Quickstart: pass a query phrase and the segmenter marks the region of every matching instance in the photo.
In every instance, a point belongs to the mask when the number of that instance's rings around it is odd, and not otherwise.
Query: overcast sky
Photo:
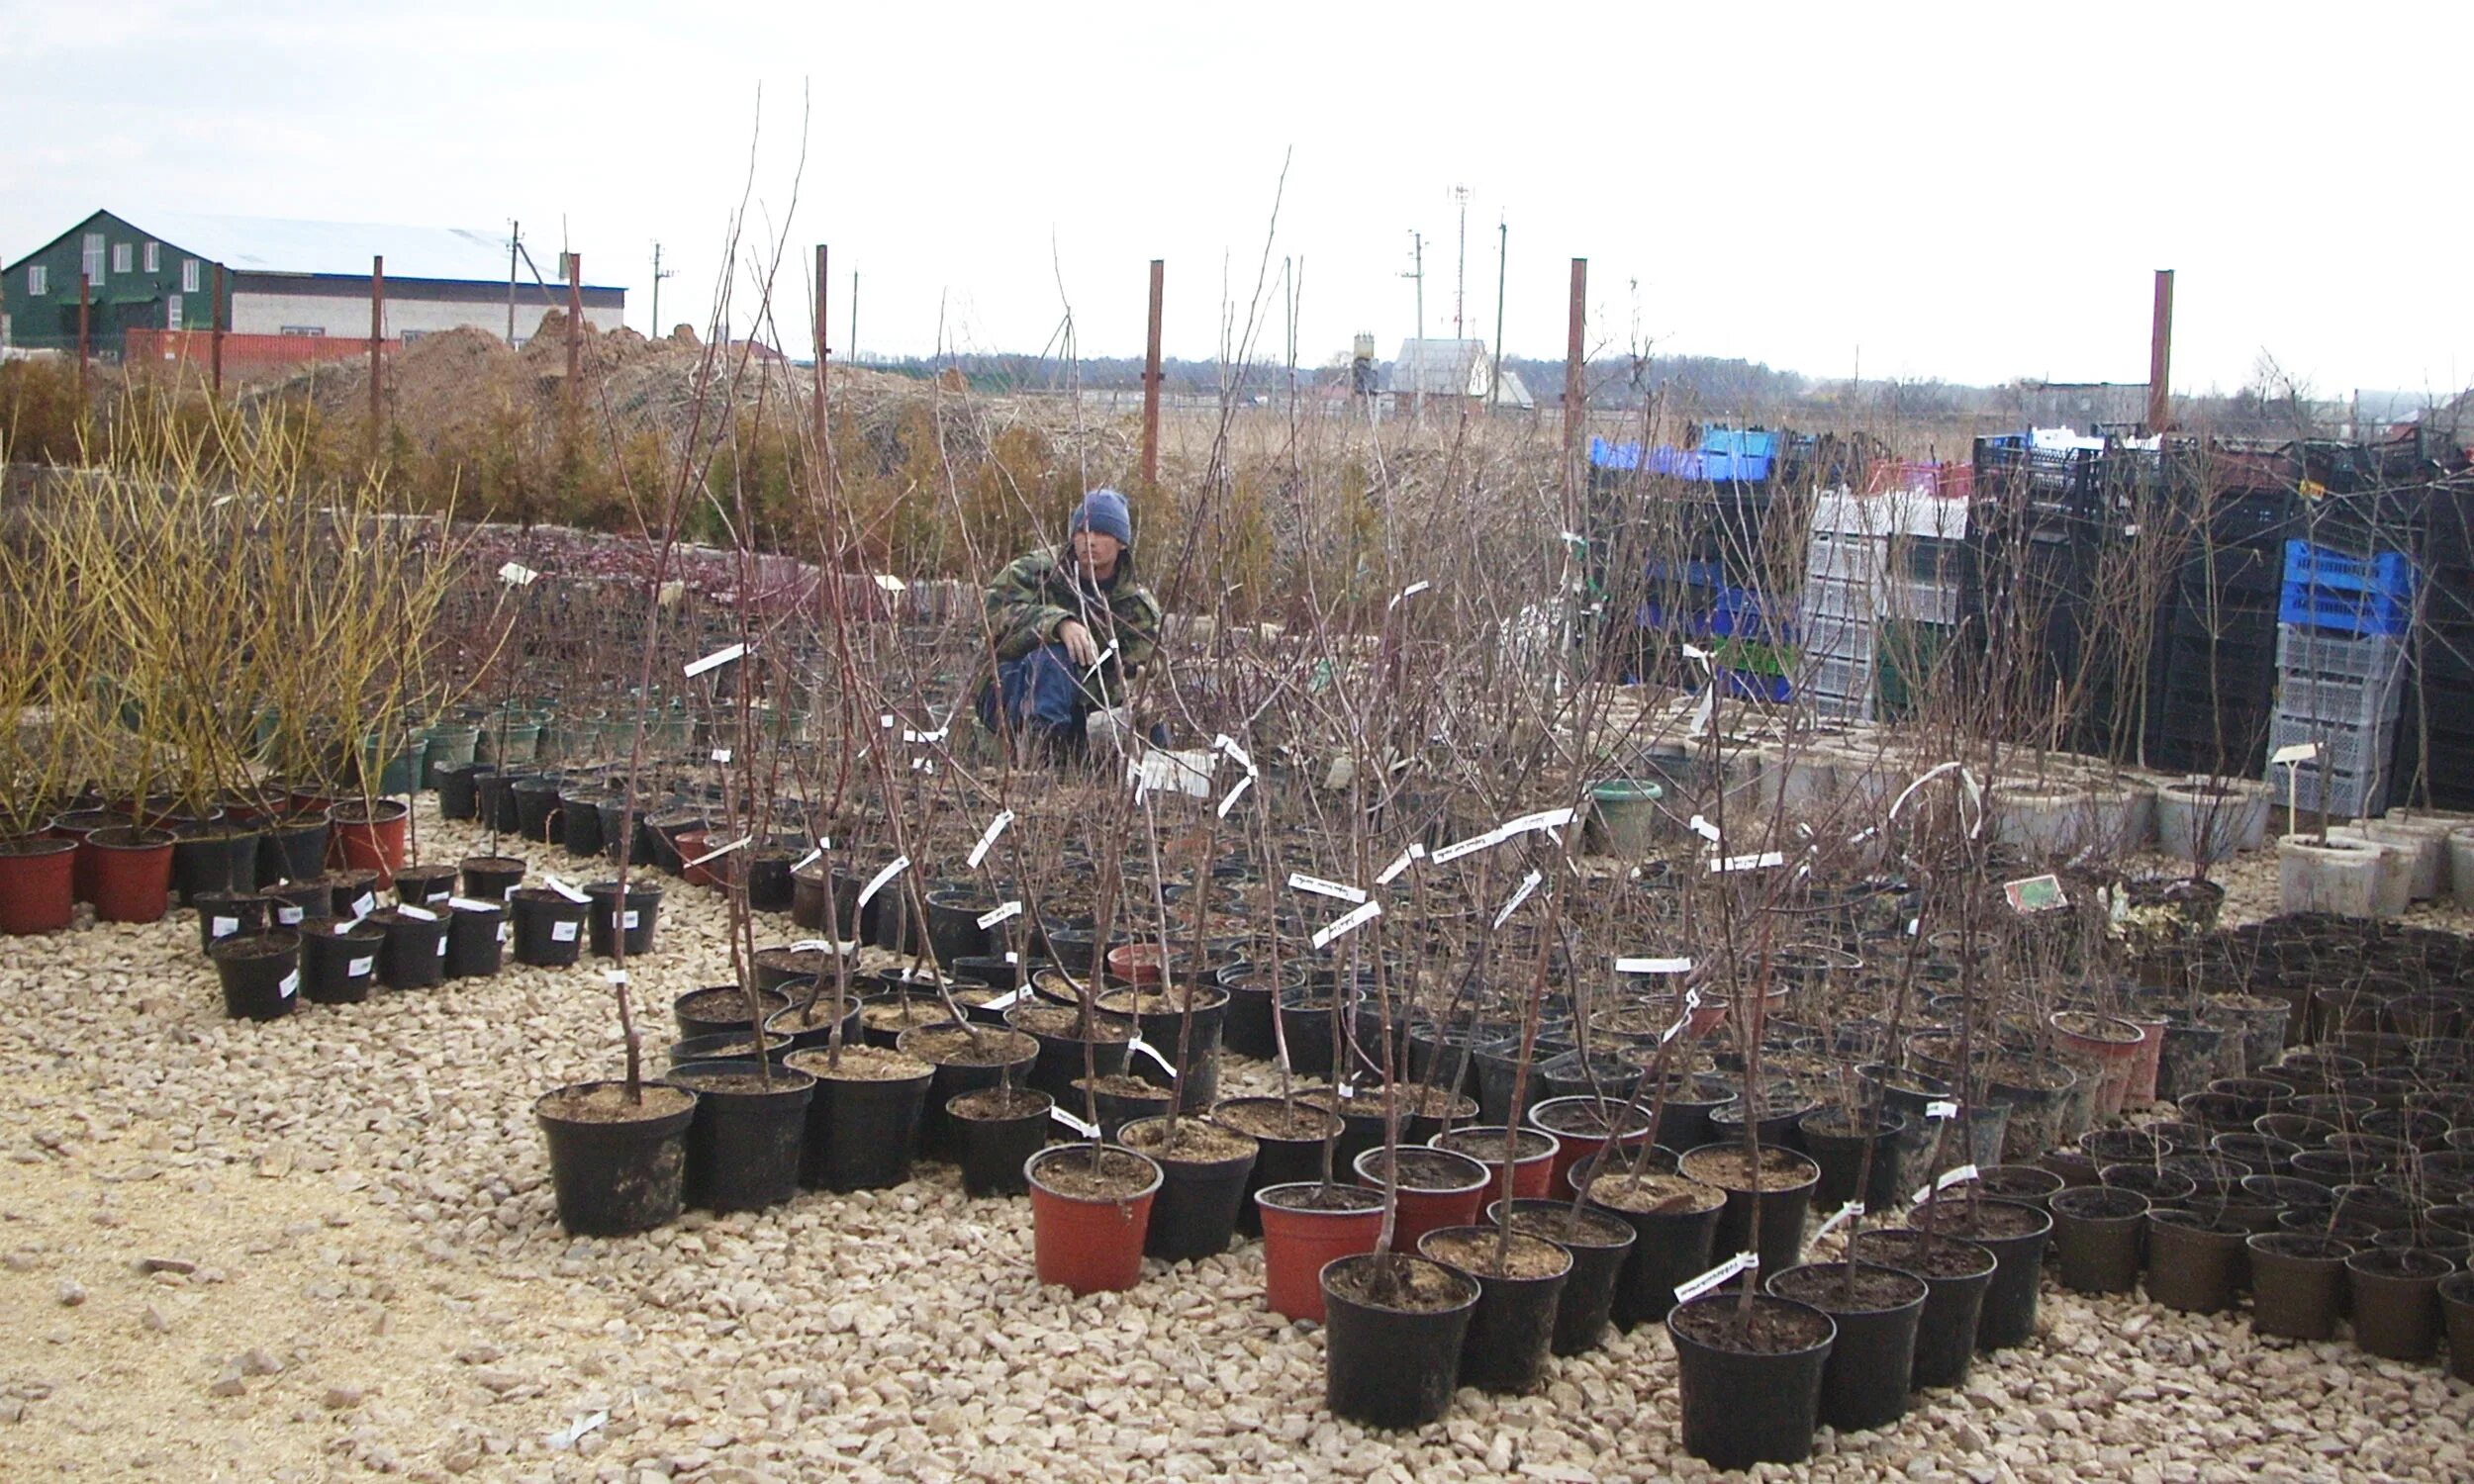
[[[2177,388],[2234,388],[2266,352],[2327,396],[2357,387],[2451,390],[2474,378],[2464,100],[2474,25],[2464,4],[1572,6],[781,4],[420,0],[126,0],[79,6],[0,0],[0,259],[23,255],[100,206],[144,226],[147,208],[523,231],[546,271],[563,231],[595,281],[629,287],[629,323],[648,328],[651,247],[664,244],[663,322],[710,320],[733,214],[748,193],[742,258],[793,245],[774,303],[794,351],[805,353],[811,244],[832,245],[835,353],[847,350],[849,272],[858,270],[861,351],[1039,350],[1071,311],[1086,354],[1140,352],[1147,259],[1167,259],[1169,352],[1211,355],[1228,302],[1242,325],[1264,254],[1300,261],[1299,357],[1321,363],[1369,330],[1388,357],[1416,324],[1409,232],[1424,232],[1426,332],[1453,332],[1458,184],[1468,187],[1468,333],[1494,338],[1497,220],[1509,223],[1506,348],[1560,357],[1570,257],[1588,257],[1591,348],[1742,356],[1819,376],[2007,378],[2143,381],[2151,269],[2178,268]],[[742,262],[732,319],[746,330],[754,297]],[[1285,354],[1278,304],[1258,350]]]

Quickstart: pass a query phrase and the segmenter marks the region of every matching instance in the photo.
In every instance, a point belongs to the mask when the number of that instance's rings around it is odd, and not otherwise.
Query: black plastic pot
[[[513,788],[518,782],[536,776],[529,771],[515,773],[484,769],[475,778],[476,797],[475,818],[482,827],[501,834],[519,834],[521,816]]]
[[[683,1202],[687,1132],[695,1114],[696,1094],[659,1082],[644,1083],[640,1105],[627,1102],[623,1082],[591,1082],[556,1089],[536,1101],[533,1110],[547,1141],[555,1199],[562,1228],[577,1236],[619,1236],[653,1229],[676,1218]]]
[[[1054,1102],[1045,1092],[1015,1087],[1001,1104],[987,1093],[965,1094],[949,1101],[946,1110],[954,1128],[958,1161],[965,1193],[976,1198],[1022,1195],[1028,1191],[1025,1169],[1029,1159],[1047,1145]]]
[[[1599,1345],[1611,1321],[1615,1294],[1625,1265],[1638,1240],[1630,1224],[1607,1212],[1592,1208],[1580,1210],[1576,1224],[1570,1221],[1573,1211],[1570,1201],[1523,1199],[1511,1203],[1511,1220],[1516,1231],[1556,1243],[1571,1254],[1572,1264],[1558,1302],[1551,1351],[1564,1356],[1585,1353]],[[1483,1213],[1488,1223],[1502,1219],[1504,1203],[1496,1200]]]
[[[1977,1331],[1977,1348],[1987,1352],[2026,1344],[2034,1335],[2045,1251],[2053,1225],[2050,1214],[2024,1203],[1980,1199],[1945,1202],[1934,1230],[1973,1242],[1994,1253],[1998,1266],[1984,1298]]]
[[[1781,1187],[1759,1191],[1732,1188],[1704,1171],[1737,1150],[1735,1146],[1717,1143],[1683,1157],[1683,1172],[1727,1191],[1727,1200],[1714,1238],[1716,1253],[1729,1254],[1757,1246],[1762,1270],[1774,1272],[1796,1265],[1801,1258],[1811,1194],[1820,1172],[1810,1159],[1791,1151],[1766,1146],[1761,1149],[1763,1185],[1775,1169],[1783,1169],[1789,1181]],[[1754,1223],[1755,1200],[1760,1202],[1758,1235]]]
[[[256,884],[261,890],[278,882],[311,880],[324,873],[331,824],[325,809],[311,813],[297,813],[274,816],[266,819],[258,856]]]
[[[202,894],[254,890],[257,883],[256,865],[262,837],[255,829],[218,823],[192,826],[180,832],[173,846],[171,885],[181,905],[195,905]]]
[[[448,924],[447,918],[423,908],[388,908],[372,913],[366,921],[383,929],[385,936],[377,965],[379,982],[389,988],[406,989],[433,986],[443,980]]]
[[[504,943],[512,934],[504,901],[467,898],[449,902],[445,974],[451,978],[494,976],[502,970]]]
[[[745,885],[748,907],[752,912],[787,913],[792,909],[794,894],[792,869],[795,863],[793,854],[787,850],[760,848],[748,854],[745,869]]]
[[[1333,1112],[1299,1101],[1291,1103],[1294,1113],[1286,1113],[1278,1097],[1254,1097],[1224,1100],[1213,1108],[1214,1119],[1257,1140],[1258,1153],[1238,1213],[1238,1230],[1242,1235],[1261,1236],[1261,1216],[1253,1195],[1271,1185],[1321,1180],[1326,1138],[1336,1138],[1346,1124]],[[1334,1152],[1334,1177],[1346,1181],[1350,1164]],[[1298,1125],[1323,1127],[1325,1135],[1311,1135]]]
[[[325,920],[333,916],[331,889],[322,878],[315,877],[305,881],[286,881],[266,888],[260,893],[268,899],[268,926],[296,929],[313,920]]]
[[[1675,1079],[1661,1103],[1654,1092],[1637,1094],[1643,1106],[1660,1105],[1653,1142],[1684,1154],[1715,1140],[1712,1117],[1716,1109],[1736,1099],[1735,1089],[1724,1077],[1702,1074]]]
[[[1197,1112],[1209,1108],[1217,1099],[1220,1054],[1229,996],[1215,985],[1194,984],[1190,1031],[1187,1029],[1185,1011],[1178,999],[1159,993],[1157,984],[1107,991],[1100,996],[1097,1007],[1110,1013],[1135,1019],[1144,1044],[1156,1051],[1169,1067],[1139,1054],[1128,1057],[1128,1070],[1159,1086],[1179,1088],[1181,1111]],[[1188,1037],[1186,1053],[1187,1075],[1181,1085],[1170,1071],[1178,1062],[1181,1035]]]
[[[1631,1210],[1608,1202],[1609,1176],[1602,1176],[1591,1183],[1588,1207],[1623,1221],[1634,1230],[1636,1240],[1618,1277],[1611,1311],[1616,1324],[1628,1331],[1640,1325],[1662,1323],[1675,1303],[1673,1289],[1710,1267],[1716,1232],[1726,1203],[1726,1193],[1706,1186],[1687,1192],[1692,1198],[1669,1209]]]
[[[571,856],[597,858],[606,855],[608,842],[604,832],[602,805],[609,801],[609,794],[562,792],[558,817],[558,841]]]
[[[201,893],[194,904],[198,914],[201,952],[208,952],[216,941],[236,936],[263,932],[271,923],[272,900],[252,890],[238,891],[211,891]]]
[[[1857,1280],[1871,1289],[1896,1288],[1896,1293],[1867,1292],[1850,1296],[1847,1291],[1847,1262],[1805,1264],[1768,1276],[1763,1285],[1773,1296],[1807,1304],[1830,1315],[1839,1329],[1823,1375],[1819,1420],[1841,1433],[1882,1428],[1901,1419],[1908,1410],[1916,1341],[1930,1286],[1911,1273],[1872,1264],[1857,1264]]]
[[[1418,1241],[1419,1254],[1459,1270],[1477,1281],[1480,1295],[1464,1338],[1459,1382],[1482,1391],[1519,1394],[1533,1390],[1541,1380],[1550,1351],[1562,1293],[1571,1269],[1571,1254],[1558,1244],[1516,1233],[1509,1241],[1517,1259],[1546,1269],[1533,1275],[1495,1272],[1493,1262],[1500,1232],[1493,1226],[1460,1226],[1428,1231]]]
[[[559,792],[562,780],[557,774],[544,774],[516,780],[511,786],[516,816],[516,832],[525,839],[550,844],[560,811]]]
[[[1241,962],[1218,972],[1219,982],[1231,995],[1223,1026],[1223,1045],[1228,1051],[1257,1060],[1273,1061],[1277,1052],[1273,1014],[1275,993],[1268,968]],[[1302,983],[1301,977],[1292,971],[1283,974],[1283,981],[1290,988]]]
[[[1756,1319],[1774,1325],[1799,1323],[1820,1338],[1775,1350],[1748,1349],[1737,1340],[1739,1295],[1723,1290],[1678,1306],[1667,1322],[1676,1354],[1683,1450],[1719,1469],[1744,1469],[1760,1462],[1799,1463],[1810,1457],[1826,1368],[1837,1335],[1837,1325],[1818,1309],[1765,1295],[1754,1299]]]
[[[534,967],[561,968],[574,966],[581,956],[588,903],[573,900],[547,887],[520,888],[509,899],[513,928],[513,956],[519,964]]]
[[[2251,1233],[2239,1226],[2193,1211],[2160,1207],[2149,1212],[2147,1232],[2146,1288],[2149,1299],[2163,1306],[2190,1313],[2218,1313],[2232,1306],[2246,1268],[2246,1242]]]
[[[939,964],[950,965],[962,958],[986,955],[989,933],[978,925],[978,918],[999,904],[993,897],[971,890],[938,890],[928,894],[926,910],[926,938],[928,949]]]
[[[313,1002],[325,1004],[359,1003],[368,998],[386,937],[384,929],[376,924],[326,923],[300,931],[303,994]]]
[[[1041,1052],[1026,1084],[1047,1092],[1064,1104],[1073,1105],[1079,1097],[1072,1084],[1085,1072],[1085,1043],[1070,1032],[1058,1035],[1045,1028],[1049,1018],[1036,1013],[1039,1008],[1018,1006],[1006,1014],[1007,1026],[1034,1036]],[[1117,1018],[1094,1013],[1094,1030],[1115,1038],[1094,1040],[1091,1048],[1093,1064],[1100,1077],[1112,1076],[1124,1071],[1133,1027]]]
[[[520,858],[508,857],[477,856],[466,858],[459,864],[463,893],[474,899],[505,903],[512,891],[520,885],[526,869],[525,863]]]
[[[827,1050],[795,1051],[786,1063],[816,1077],[815,1097],[809,1105],[809,1122],[800,1179],[805,1186],[841,1192],[891,1187],[908,1180],[920,1111],[932,1074],[932,1067],[891,1050],[844,1046],[841,1056],[845,1065],[838,1069],[829,1065]],[[861,1077],[852,1074],[857,1061],[880,1058],[878,1066],[907,1065],[901,1076]]]
[[[1856,1260],[1895,1267],[1925,1280],[1929,1292],[1918,1326],[1911,1389],[1955,1386],[1963,1382],[1977,1348],[1976,1335],[1984,1297],[1998,1265],[1992,1253],[1970,1241],[1901,1229],[1859,1232],[1850,1244]]]
[[[300,984],[298,933],[281,928],[220,940],[208,953],[218,972],[228,1018],[271,1021],[290,1013],[296,1005]]]
[[[618,898],[618,885],[615,881],[589,882],[582,888],[591,899],[589,921],[591,953],[597,958],[616,957],[622,930],[625,956],[632,959],[652,953],[663,889],[638,878],[627,884],[623,913]]]
[[[2253,1289],[2252,1328],[2259,1334],[2314,1341],[2331,1339],[2343,1310],[2347,1286],[2346,1260],[2356,1250],[2352,1243],[2308,1232],[2254,1233],[2245,1240]]]
[[[1367,1253],[1337,1258],[1324,1267],[1319,1279],[1326,1309],[1326,1406],[1337,1417],[1372,1428],[1402,1429],[1418,1427],[1442,1417],[1457,1385],[1464,1343],[1480,1296],[1478,1283],[1468,1275],[1418,1257]],[[1417,1283],[1431,1295],[1427,1308],[1390,1307],[1367,1300],[1362,1285],[1375,1265],[1387,1262],[1422,1270]]]
[[[2399,1360],[2427,1360],[2436,1350],[2441,1319],[2437,1290],[2440,1281],[2456,1270],[2454,1263],[2439,1253],[2415,1249],[2393,1250],[2358,1251],[2345,1259],[2348,1299],[2355,1345],[2370,1355]]]
[[[2135,1190],[2091,1184],[2057,1191],[2047,1205],[2053,1222],[2052,1245],[2058,1256],[2059,1281],[2067,1288],[2086,1293],[2122,1293],[2135,1288],[2141,1268],[2141,1248],[2149,1202]]]
[[[798,1191],[809,1105],[815,1091],[815,1079],[807,1072],[785,1067],[774,1068],[765,1087],[759,1062],[727,1060],[674,1064],[664,1080],[697,1093],[697,1107],[688,1131],[684,1201],[690,1206],[720,1212],[758,1210],[789,1200]]]
[[[430,771],[437,795],[439,812],[443,819],[455,821],[476,819],[477,814],[477,785],[482,777],[497,771],[488,764],[443,765]]]
[[[1215,1127],[1212,1132],[1219,1139],[1244,1144],[1242,1152],[1231,1149],[1215,1158],[1188,1157],[1166,1143],[1168,1120],[1160,1116],[1126,1122],[1117,1133],[1119,1142],[1151,1158],[1163,1170],[1163,1182],[1153,1204],[1144,1240],[1144,1255],[1170,1261],[1197,1259],[1225,1252],[1233,1241],[1240,1204],[1244,1202],[1258,1150],[1251,1137]],[[1180,1140],[1188,1128],[1207,1126],[1197,1115],[1189,1115],[1179,1119]]]
[[[1002,1028],[979,1028],[975,1038],[958,1031],[951,1022],[907,1029],[897,1038],[896,1048],[930,1065],[934,1071],[923,1102],[919,1130],[920,1153],[932,1159],[951,1159],[956,1156],[955,1132],[945,1107],[953,1098],[1006,1081],[1019,1086],[1024,1073],[1037,1058],[1037,1044],[1028,1036]]]
[[[1811,1200],[1814,1209],[1833,1213],[1850,1200],[1861,1199],[1869,1210],[1890,1210],[1901,1189],[1904,1170],[1900,1139],[1910,1122],[1905,1115],[1886,1107],[1854,1112],[1854,1131],[1832,1127],[1847,1110],[1825,1104],[1807,1111],[1798,1124],[1801,1151],[1818,1165],[1819,1175]],[[1865,1175],[1866,1145],[1871,1146],[1869,1176]],[[1857,1187],[1859,1179],[1867,1182],[1860,1198]],[[1865,1132],[1877,1122],[1877,1131]]]
[[[2436,1291],[2449,1352],[2449,1373],[2461,1380],[2474,1381],[2474,1272],[2459,1272],[2441,1280]]]
[[[751,1025],[746,992],[736,984],[710,985],[675,997],[673,1004],[674,1022],[682,1039],[728,1033],[747,1034]],[[789,996],[777,990],[761,989],[757,992],[757,1020],[769,1017],[792,1003]]]
[[[438,908],[453,894],[458,876],[457,868],[441,865],[408,865],[395,869],[393,886],[399,900],[404,903]]]

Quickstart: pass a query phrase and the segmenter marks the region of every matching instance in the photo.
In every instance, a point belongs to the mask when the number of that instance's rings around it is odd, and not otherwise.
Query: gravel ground
[[[1076,1301],[1032,1281],[1027,1203],[967,1201],[941,1165],[895,1192],[802,1198],[765,1216],[700,1217],[637,1240],[570,1241],[556,1227],[531,1098],[619,1065],[615,1015],[593,969],[525,971],[255,1024],[226,1021],[189,913],[159,923],[17,942],[0,962],[0,1478],[320,1479],[380,1471],[429,1479],[1278,1478],[1637,1480],[1709,1474],[1677,1448],[1673,1366],[1663,1329],[1647,1328],[1553,1369],[1539,1395],[1504,1400],[1463,1391],[1446,1421],[1411,1436],[1371,1435],[1321,1413],[1321,1335],[1264,1310],[1258,1246],[1198,1265],[1152,1266],[1137,1292]],[[2037,1344],[1978,1363],[1965,1389],[1929,1394],[1895,1431],[1821,1438],[1809,1478],[2196,1481],[2473,1478],[2474,1390],[2432,1368],[2370,1360],[2347,1346],[2259,1341],[2240,1320],[2190,1319],[2141,1302],[2079,1300],[2047,1286]],[[666,1037],[671,996],[728,976],[716,897],[670,883],[656,955],[633,965],[638,1017]],[[423,804],[428,858],[453,860],[470,841]],[[2272,909],[2246,861],[2229,872],[2240,916]]]

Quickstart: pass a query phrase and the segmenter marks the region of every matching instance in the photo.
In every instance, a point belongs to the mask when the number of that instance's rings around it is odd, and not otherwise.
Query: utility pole
[[[519,257],[521,250],[521,223],[511,219],[510,262],[508,287],[507,325],[507,340],[511,348],[515,347]]]
[[[91,305],[91,277],[82,270],[79,279],[79,297],[77,326],[78,348],[78,393],[81,417],[86,416],[91,348],[90,326]]]
[[[2154,272],[2147,417],[2147,430],[2151,437],[2165,432],[2170,417],[2169,395],[2173,304],[2174,270],[2166,269]]]
[[[819,499],[829,497],[833,472],[829,436],[827,386],[829,349],[828,336],[827,299],[829,256],[827,244],[817,243],[814,250],[814,374],[812,386],[811,424],[820,479]]]
[[[1143,491],[1147,497],[1157,491],[1159,422],[1162,373],[1162,330],[1164,296],[1164,260],[1152,259],[1149,271],[1148,325],[1144,382],[1142,468]]]
[[[383,255],[372,255],[371,329],[369,344],[370,393],[370,453],[374,461],[382,448],[383,408],[383,367],[384,306],[385,288]]]
[[[1422,373],[1424,336],[1423,306],[1422,234],[1413,229],[1413,271],[1409,276],[1415,281],[1415,337],[1411,342],[1411,373],[1413,381],[1412,417],[1421,422],[1425,396],[1424,378]]]
[[[666,270],[661,267],[662,247],[657,240],[653,246],[650,326],[650,338],[659,339],[662,335],[658,311],[661,280],[675,275],[676,270]]]
[[[1587,259],[1575,256],[1570,262],[1570,278],[1568,334],[1568,353],[1564,405],[1568,488],[1575,488],[1582,449],[1581,437],[1585,419],[1584,366],[1585,348],[1584,336]]]
[[[567,392],[571,407],[581,411],[582,395],[580,383],[583,317],[581,295],[580,252],[565,252],[568,284],[567,362]]]
[[[219,402],[223,387],[223,354],[225,327],[225,314],[224,266],[219,262],[214,265],[210,351],[213,395]]]
[[[856,329],[859,283],[859,272],[853,269],[852,278],[851,301],[849,312],[849,337],[846,343],[845,357],[855,359],[857,343]]]
[[[1489,387],[1489,405],[1494,406],[1500,404],[1500,383],[1503,355],[1503,335],[1508,231],[1507,223],[1499,217],[1498,228],[1498,299],[1491,375]]]
[[[1455,317],[1455,339],[1465,338],[1466,242],[1467,207],[1472,193],[1467,186],[1454,186],[1453,194],[1459,208],[1458,256],[1456,271]]]

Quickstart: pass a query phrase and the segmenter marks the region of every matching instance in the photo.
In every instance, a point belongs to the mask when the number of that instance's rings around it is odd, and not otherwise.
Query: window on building
[[[143,271],[150,275],[160,272],[160,242],[149,241],[144,244],[143,253]]]
[[[123,242],[112,245],[112,272],[116,274],[128,274],[135,271],[135,244]]]
[[[83,240],[81,263],[81,270],[91,285],[99,286],[105,281],[105,239],[103,233],[86,233]]]
[[[202,291],[201,276],[201,263],[196,259],[192,258],[184,260],[181,272],[181,285],[183,293],[194,294]]]
[[[416,329],[407,329],[400,332],[400,339],[402,343],[409,345],[430,333],[430,331]]]
[[[183,328],[184,304],[182,295],[176,293],[166,296],[166,323],[167,328],[175,330]]]
[[[48,295],[48,265],[40,264],[31,264],[27,271],[27,291],[30,297],[39,297]]]
[[[324,337],[326,333],[325,327],[320,325],[283,325],[280,330],[280,334],[288,336]]]

